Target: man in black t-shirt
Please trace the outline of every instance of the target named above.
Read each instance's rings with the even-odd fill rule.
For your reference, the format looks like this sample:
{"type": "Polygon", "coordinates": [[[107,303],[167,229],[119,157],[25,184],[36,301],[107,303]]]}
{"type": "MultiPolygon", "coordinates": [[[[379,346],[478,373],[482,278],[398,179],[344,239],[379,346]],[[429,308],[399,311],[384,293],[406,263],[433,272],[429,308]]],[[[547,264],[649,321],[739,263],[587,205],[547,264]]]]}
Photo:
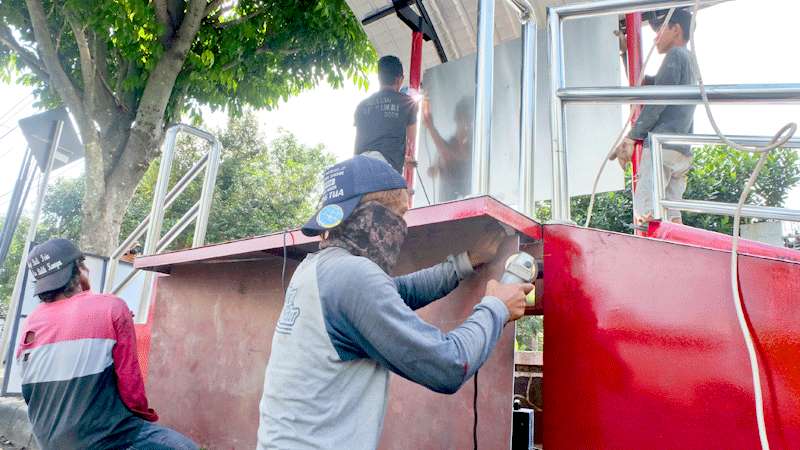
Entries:
{"type": "Polygon", "coordinates": [[[402,174],[408,148],[413,145],[416,135],[416,125],[418,105],[410,96],[399,92],[404,80],[402,63],[397,57],[389,55],[381,58],[378,63],[378,70],[380,85],[380,91],[363,100],[356,109],[355,116],[356,135],[355,155],[371,152],[378,152],[396,170],[402,174]]]}

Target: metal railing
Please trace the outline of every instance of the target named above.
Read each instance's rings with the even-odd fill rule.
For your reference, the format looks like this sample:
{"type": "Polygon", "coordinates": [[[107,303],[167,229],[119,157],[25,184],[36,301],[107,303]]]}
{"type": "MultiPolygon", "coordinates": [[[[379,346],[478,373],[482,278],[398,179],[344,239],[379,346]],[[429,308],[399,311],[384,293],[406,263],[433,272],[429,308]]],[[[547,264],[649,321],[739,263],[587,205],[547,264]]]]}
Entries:
{"type": "MultiPolygon", "coordinates": [[[[593,87],[566,87],[563,47],[563,20],[614,14],[628,13],[692,5],[694,0],[605,0],[548,8],[548,26],[551,79],[551,117],[553,182],[552,217],[554,221],[570,221],[570,201],[567,170],[567,156],[566,121],[563,107],[568,103],[654,104],[696,104],[701,102],[698,86],[593,87]]],[[[755,85],[726,85],[706,86],[710,103],[800,103],[800,84],[759,84],[755,85]]],[[[706,0],[701,3],[706,6],[723,2],[719,0],[706,0]]]]}
{"type": "MultiPolygon", "coordinates": [[[[150,213],[112,253],[107,266],[103,291],[116,294],[128,286],[138,273],[138,269],[131,270],[119,283],[114,283],[119,260],[131,247],[136,241],[146,234],[143,255],[150,255],[163,251],[194,221],[195,225],[192,247],[204,245],[210,209],[221,155],[221,144],[215,136],[205,131],[183,124],[178,124],[169,128],[166,132],[159,169],[159,173],[154,190],[154,197],[150,213]],[[172,189],[167,192],[172,167],[174,159],[177,135],[181,132],[206,140],[210,144],[210,148],[178,181],[172,189]],[[204,169],[205,173],[200,199],[161,237],[161,231],[165,212],[204,169]]],[[[145,277],[139,310],[136,315],[138,321],[146,320],[146,314],[149,307],[150,287],[152,283],[152,274],[148,272],[145,277]]]]}
{"type": "MultiPolygon", "coordinates": [[[[653,170],[653,180],[652,191],[654,210],[654,219],[661,220],[667,217],[667,209],[718,215],[734,215],[737,205],[730,203],[696,200],[665,200],[665,182],[662,170],[653,170]]],[[[653,134],[649,136],[652,155],[652,167],[659,168],[663,166],[662,150],[664,144],[683,145],[723,144],[722,140],[716,135],[659,134],[653,134]]],[[[756,205],[746,205],[742,208],[741,216],[746,217],[792,221],[800,221],[800,210],[756,205]]],[[[728,136],[734,141],[746,146],[765,146],[771,142],[772,137],[736,136],[728,136]]],[[[800,148],[800,139],[792,139],[782,147],[796,149],[800,148]]]]}

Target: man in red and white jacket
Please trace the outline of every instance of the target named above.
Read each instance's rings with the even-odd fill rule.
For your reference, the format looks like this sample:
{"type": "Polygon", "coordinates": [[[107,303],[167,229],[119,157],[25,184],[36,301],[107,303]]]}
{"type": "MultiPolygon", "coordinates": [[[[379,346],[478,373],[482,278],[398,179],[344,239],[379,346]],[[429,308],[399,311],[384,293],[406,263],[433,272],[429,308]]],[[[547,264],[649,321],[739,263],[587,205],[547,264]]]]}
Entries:
{"type": "Polygon", "coordinates": [[[131,311],[119,297],[92,292],[82,252],[67,239],[52,239],[34,248],[28,259],[28,266],[36,281],[35,293],[42,302],[26,319],[16,357],[22,368],[22,390],[35,436],[41,449],[198,449],[192,441],[180,433],[152,423],[158,420],[157,414],[148,405],[136,352],[136,341],[131,311]]]}

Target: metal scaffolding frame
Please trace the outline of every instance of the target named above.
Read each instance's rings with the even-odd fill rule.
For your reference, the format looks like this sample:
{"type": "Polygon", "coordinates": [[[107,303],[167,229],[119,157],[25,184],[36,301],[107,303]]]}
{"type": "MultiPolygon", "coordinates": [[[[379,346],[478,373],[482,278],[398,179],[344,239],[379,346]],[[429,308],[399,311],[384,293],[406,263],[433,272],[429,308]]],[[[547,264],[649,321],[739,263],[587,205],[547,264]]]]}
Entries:
{"type": "MultiPolygon", "coordinates": [[[[665,182],[662,170],[654,170],[652,193],[655,220],[661,220],[667,217],[667,209],[671,209],[690,212],[734,216],[737,205],[733,203],[693,200],[665,200],[665,182]]],[[[717,135],[663,134],[653,134],[649,136],[652,153],[653,168],[663,166],[662,150],[664,144],[694,145],[701,144],[723,144],[722,140],[717,135]]],[[[746,217],[792,221],[800,221],[800,210],[756,205],[746,205],[742,208],[741,216],[746,217]]],[[[772,142],[773,137],[749,136],[728,136],[731,140],[746,146],[765,146],[772,142]]],[[[782,147],[796,149],[800,148],[800,139],[792,139],[782,147]]]]}
{"type": "MultiPolygon", "coordinates": [[[[132,244],[146,234],[143,255],[150,255],[163,251],[194,221],[195,225],[192,247],[204,246],[209,214],[220,160],[222,146],[219,140],[213,135],[203,130],[183,124],[178,124],[169,128],[166,132],[159,169],[159,173],[154,190],[154,197],[150,213],[120,245],[111,254],[107,265],[103,292],[117,294],[129,284],[138,273],[138,269],[131,271],[123,280],[115,285],[114,281],[119,260],[130,248],[132,244]],[[211,147],[176,183],[171,190],[167,191],[174,157],[177,135],[182,132],[200,138],[208,142],[211,147]],[[177,222],[167,233],[161,236],[162,226],[165,212],[204,169],[205,173],[200,198],[177,222]]],[[[146,321],[147,312],[149,307],[150,291],[153,279],[152,273],[148,272],[145,277],[139,310],[136,315],[137,322],[146,321]]]]}
{"type": "MultiPolygon", "coordinates": [[[[566,88],[565,83],[565,73],[563,47],[563,20],[645,11],[663,8],[682,7],[694,4],[694,0],[605,0],[594,2],[565,5],[548,9],[548,28],[551,81],[551,120],[553,167],[552,219],[557,222],[570,222],[570,199],[568,185],[566,123],[564,112],[565,105],[571,103],[654,104],[696,104],[702,102],[698,86],[595,87],[566,88]]],[[[800,84],[765,84],[741,85],[715,85],[706,86],[710,103],[800,103],[800,84]]],[[[719,0],[703,0],[702,5],[707,6],[723,2],[719,0]]]]}

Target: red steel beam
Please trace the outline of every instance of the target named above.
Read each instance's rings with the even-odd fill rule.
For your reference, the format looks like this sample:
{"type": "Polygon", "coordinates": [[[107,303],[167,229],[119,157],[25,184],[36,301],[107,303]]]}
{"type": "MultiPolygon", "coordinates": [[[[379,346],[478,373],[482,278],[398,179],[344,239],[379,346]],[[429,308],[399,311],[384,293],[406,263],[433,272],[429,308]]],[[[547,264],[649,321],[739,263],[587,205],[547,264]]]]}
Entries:
{"type": "MultiPolygon", "coordinates": [[[[418,92],[419,90],[421,79],[422,53],[423,34],[417,30],[412,33],[412,40],[409,73],[409,83],[410,87],[413,92],[418,92]]],[[[404,168],[404,177],[410,192],[409,201],[409,206],[411,206],[413,201],[413,194],[414,178],[416,162],[416,151],[415,142],[407,147],[406,160],[404,168]]]]}

